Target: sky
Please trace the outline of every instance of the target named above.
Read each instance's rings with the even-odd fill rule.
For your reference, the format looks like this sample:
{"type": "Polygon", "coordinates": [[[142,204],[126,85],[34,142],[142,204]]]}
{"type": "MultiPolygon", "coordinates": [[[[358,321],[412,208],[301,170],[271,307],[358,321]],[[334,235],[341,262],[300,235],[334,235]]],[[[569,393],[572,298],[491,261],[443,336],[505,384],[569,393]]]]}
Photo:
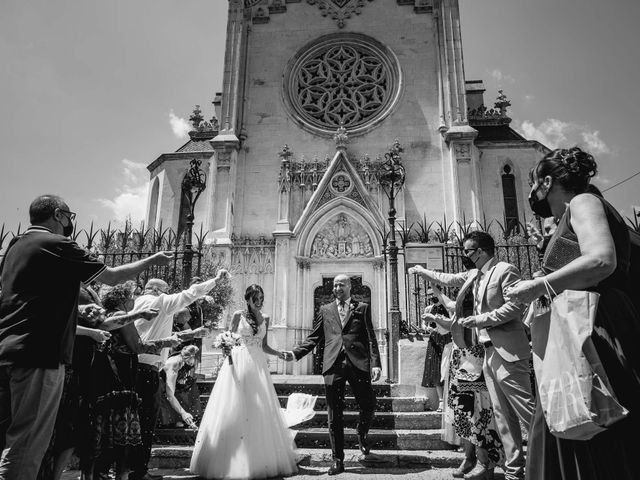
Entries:
{"type": "MultiPolygon", "coordinates": [[[[226,27],[226,0],[55,0],[1,0],[0,9],[0,191],[4,200],[0,204],[0,223],[13,230],[28,223],[28,204],[40,193],[58,193],[66,199],[83,227],[92,221],[101,226],[130,217],[136,222],[144,218],[149,174],[145,167],[163,153],[174,151],[187,141],[188,118],[195,105],[200,104],[206,119],[213,115],[212,97],[221,89],[226,27]]],[[[595,183],[606,191],[605,196],[626,215],[632,215],[632,206],[640,205],[640,175],[618,186],[614,185],[640,171],[635,142],[640,131],[636,120],[640,107],[640,31],[635,27],[640,15],[640,1],[626,0],[460,0],[466,79],[483,79],[486,87],[485,102],[489,107],[501,87],[511,101],[512,126],[527,138],[539,140],[550,148],[580,144],[595,155],[601,171],[595,183]]]]}

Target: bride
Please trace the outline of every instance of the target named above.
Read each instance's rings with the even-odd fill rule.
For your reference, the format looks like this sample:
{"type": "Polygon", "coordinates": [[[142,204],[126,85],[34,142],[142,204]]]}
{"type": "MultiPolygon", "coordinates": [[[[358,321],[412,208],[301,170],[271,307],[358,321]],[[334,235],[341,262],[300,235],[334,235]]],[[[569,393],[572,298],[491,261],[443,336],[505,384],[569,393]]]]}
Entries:
{"type": "Polygon", "coordinates": [[[241,335],[241,345],[232,349],[231,354],[232,364],[225,360],[220,370],[202,419],[191,460],[190,471],[206,479],[262,479],[278,476],[287,476],[295,474],[297,470],[293,439],[285,421],[268,368],[265,354],[281,356],[280,352],[269,346],[267,340],[269,317],[261,313],[265,295],[259,285],[251,285],[247,289],[244,297],[247,303],[247,310],[235,312],[231,324],[231,331],[241,335]]]}

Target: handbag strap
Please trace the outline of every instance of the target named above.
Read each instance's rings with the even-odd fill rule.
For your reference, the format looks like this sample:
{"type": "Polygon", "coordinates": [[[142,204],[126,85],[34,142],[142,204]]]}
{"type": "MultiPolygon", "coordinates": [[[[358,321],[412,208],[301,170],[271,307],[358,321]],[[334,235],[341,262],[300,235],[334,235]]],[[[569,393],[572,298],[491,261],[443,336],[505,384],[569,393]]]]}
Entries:
{"type": "Polygon", "coordinates": [[[541,277],[542,280],[548,295],[549,299],[552,299],[557,296],[556,292],[545,277],[541,277]]]}

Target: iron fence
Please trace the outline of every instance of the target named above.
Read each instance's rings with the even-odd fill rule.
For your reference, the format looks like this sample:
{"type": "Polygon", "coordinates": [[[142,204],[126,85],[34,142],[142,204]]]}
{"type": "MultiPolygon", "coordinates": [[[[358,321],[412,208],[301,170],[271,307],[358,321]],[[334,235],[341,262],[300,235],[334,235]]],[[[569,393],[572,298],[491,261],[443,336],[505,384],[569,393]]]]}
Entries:
{"type": "MultiPolygon", "coordinates": [[[[127,221],[122,228],[114,228],[110,222],[106,228],[96,228],[92,222],[88,229],[81,229],[75,228],[71,238],[82,247],[86,249],[110,267],[115,267],[140,260],[161,251],[169,251],[173,253],[173,260],[167,266],[153,266],[138,275],[135,282],[143,286],[149,278],[161,278],[169,284],[172,291],[181,290],[189,285],[183,285],[184,273],[184,255],[192,255],[193,261],[188,277],[200,276],[203,270],[204,244],[207,234],[201,227],[199,232],[194,234],[195,241],[191,249],[185,248],[185,244],[176,231],[170,228],[163,228],[161,224],[158,228],[146,228],[143,222],[139,228],[134,228],[131,222],[127,221]]],[[[14,237],[22,233],[20,224],[16,232],[7,231],[3,224],[0,228],[0,259],[4,256],[5,248],[14,237]]]]}

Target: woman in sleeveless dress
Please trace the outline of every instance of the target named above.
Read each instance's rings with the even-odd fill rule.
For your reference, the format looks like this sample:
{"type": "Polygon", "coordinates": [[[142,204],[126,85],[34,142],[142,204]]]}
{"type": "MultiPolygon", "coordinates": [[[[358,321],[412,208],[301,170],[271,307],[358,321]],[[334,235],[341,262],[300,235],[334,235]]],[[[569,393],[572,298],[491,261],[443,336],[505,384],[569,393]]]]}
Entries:
{"type": "Polygon", "coordinates": [[[269,347],[267,339],[269,318],[261,313],[264,297],[261,286],[251,285],[246,291],[247,310],[234,313],[230,329],[241,336],[241,345],[233,348],[231,352],[232,363],[225,361],[220,370],[204,413],[198,433],[190,466],[191,472],[207,479],[263,479],[279,476],[289,476],[297,472],[293,438],[287,427],[269,371],[265,354],[280,356],[281,352],[269,347]]]}
{"type": "MultiPolygon", "coordinates": [[[[538,400],[530,430],[526,474],[528,480],[628,480],[640,478],[638,463],[637,435],[640,430],[640,351],[637,346],[640,339],[640,317],[631,299],[639,294],[633,287],[639,279],[630,277],[630,237],[625,221],[588,181],[598,172],[593,156],[575,147],[570,149],[558,149],[545,156],[531,173],[532,188],[529,199],[533,211],[542,218],[553,217],[559,220],[557,228],[549,242],[543,260],[543,275],[556,293],[567,289],[593,291],[600,294],[592,340],[618,401],[629,410],[629,415],[589,440],[580,441],[557,438],[550,433],[538,400]]],[[[547,293],[542,279],[518,282],[508,293],[509,300],[527,304],[547,293]]],[[[539,352],[547,340],[533,337],[533,349],[539,352]]]]}

